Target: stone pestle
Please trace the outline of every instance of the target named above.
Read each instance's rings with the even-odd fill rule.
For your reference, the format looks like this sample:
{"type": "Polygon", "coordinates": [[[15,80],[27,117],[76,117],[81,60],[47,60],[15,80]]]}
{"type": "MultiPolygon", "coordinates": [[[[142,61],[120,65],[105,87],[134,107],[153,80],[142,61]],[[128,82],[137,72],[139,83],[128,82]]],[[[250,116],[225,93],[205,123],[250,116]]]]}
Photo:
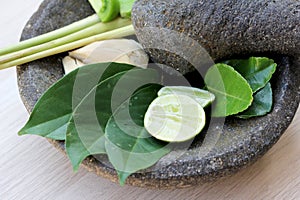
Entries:
{"type": "MultiPolygon", "coordinates": [[[[300,0],[258,0],[254,1],[244,0],[167,0],[137,0],[134,6],[132,13],[133,24],[139,41],[148,52],[155,62],[165,64],[172,67],[185,74],[192,71],[196,68],[202,66],[192,66],[190,61],[183,54],[189,54],[188,50],[196,44],[186,42],[182,42],[182,35],[191,39],[205,49],[213,61],[217,61],[238,56],[245,56],[271,54],[286,55],[298,58],[300,55],[300,0]],[[179,45],[181,49],[170,50],[172,45],[179,45]],[[170,30],[177,33],[178,37],[175,38],[171,36],[170,30]]],[[[203,52],[198,53],[194,51],[190,53],[189,58],[202,56],[203,52]]]]}

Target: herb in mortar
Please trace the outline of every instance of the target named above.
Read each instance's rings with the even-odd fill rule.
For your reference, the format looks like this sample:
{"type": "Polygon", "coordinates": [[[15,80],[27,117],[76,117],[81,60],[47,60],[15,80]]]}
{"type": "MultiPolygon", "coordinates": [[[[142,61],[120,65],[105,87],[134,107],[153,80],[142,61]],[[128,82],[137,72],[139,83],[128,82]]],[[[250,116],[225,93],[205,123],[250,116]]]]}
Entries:
{"type": "Polygon", "coordinates": [[[271,111],[272,106],[273,102],[272,91],[270,80],[275,71],[276,71],[277,65],[274,60],[264,57],[250,57],[249,59],[231,60],[224,62],[233,66],[238,72],[242,74],[248,82],[254,94],[254,98],[253,102],[249,108],[244,112],[238,114],[237,117],[243,118],[245,119],[258,116],[262,116],[266,114],[271,111]]]}
{"type": "Polygon", "coordinates": [[[237,117],[243,118],[247,118],[265,115],[271,110],[272,104],[272,93],[271,86],[269,82],[278,65],[272,59],[261,57],[251,57],[248,59],[232,60],[226,61],[223,63],[217,64],[210,68],[207,73],[205,78],[206,88],[216,95],[216,100],[215,107],[213,111],[213,116],[221,117],[238,114],[237,117]]]}
{"type": "Polygon", "coordinates": [[[266,86],[266,85],[270,80],[273,74],[276,70],[277,65],[278,64],[274,63],[274,60],[264,57],[251,57],[248,59],[230,60],[223,62],[231,66],[243,76],[251,86],[253,93],[254,93],[266,86]]]}
{"type": "MultiPolygon", "coordinates": [[[[210,104],[216,98],[212,112],[214,116],[225,116],[232,115],[246,119],[252,117],[264,115],[270,111],[272,106],[272,90],[269,81],[276,68],[274,61],[267,58],[250,58],[250,60],[232,61],[227,61],[228,64],[234,63],[234,68],[224,63],[216,64],[209,69],[205,78],[206,87],[211,93],[196,88],[178,87],[163,87],[157,84],[159,80],[158,73],[152,69],[142,69],[130,65],[117,63],[102,63],[84,66],[75,70],[64,77],[47,90],[37,103],[27,123],[20,131],[19,135],[31,134],[38,135],[56,140],[65,140],[65,149],[75,171],[77,171],[82,161],[90,155],[107,154],[109,160],[118,173],[120,184],[123,185],[129,175],[153,165],[162,157],[172,150],[167,143],[152,137],[153,133],[144,127],[146,120],[147,124],[152,116],[147,113],[152,104],[160,98],[166,98],[171,95],[173,100],[178,99],[183,101],[173,102],[163,101],[165,105],[157,105],[157,109],[152,106],[158,118],[166,116],[155,111],[161,106],[167,105],[167,114],[173,119],[182,119],[183,125],[185,121],[189,119],[189,113],[196,114],[195,109],[188,109],[184,113],[176,112],[183,106],[184,102],[188,102],[184,106],[194,104],[201,108],[210,104]],[[243,69],[244,78],[237,70],[243,69]],[[243,63],[257,63],[246,65],[243,63]]],[[[205,115],[204,110],[196,123],[185,122],[189,125],[200,127],[198,131],[185,138],[184,131],[173,130],[173,125],[166,127],[168,134],[183,134],[179,138],[192,139],[203,128],[205,121],[205,115]]],[[[186,141],[182,139],[175,142],[186,141]]],[[[199,118],[195,117],[192,122],[199,118]]]]}
{"type": "Polygon", "coordinates": [[[119,106],[114,114],[110,118],[107,124],[105,131],[106,140],[105,145],[106,152],[110,161],[118,173],[120,184],[123,185],[126,179],[130,174],[142,169],[145,169],[155,164],[160,158],[169,153],[171,149],[166,145],[168,144],[154,138],[148,133],[144,127],[144,117],[149,105],[156,97],[158,90],[162,87],[159,85],[151,84],[140,89],[132,95],[132,97],[119,106]]]}
{"type": "Polygon", "coordinates": [[[153,138],[144,130],[143,125],[144,114],[149,105],[156,96],[158,91],[162,87],[156,84],[148,84],[158,82],[158,76],[156,71],[151,69],[142,69],[130,65],[117,63],[101,63],[80,67],[64,77],[47,90],[37,103],[27,123],[19,132],[20,135],[31,134],[38,135],[56,140],[65,140],[65,146],[67,154],[75,171],[77,171],[81,162],[89,155],[102,154],[108,154],[109,158],[119,173],[120,179],[122,185],[128,175],[140,169],[147,168],[153,164],[170,150],[164,147],[165,143],[160,142],[153,138]],[[152,157],[144,161],[139,164],[131,161],[136,156],[142,156],[148,152],[152,157]],[[128,124],[129,119],[132,119],[132,125],[128,131],[119,128],[122,123],[128,124]],[[123,118],[122,114],[129,109],[131,117],[123,118]],[[117,153],[121,151],[113,146],[120,145],[117,147],[124,150],[122,155],[117,153]],[[147,83],[147,87],[139,88],[147,83]],[[123,160],[117,156],[124,156],[123,160]],[[133,91],[128,91],[130,87],[133,91]],[[117,157],[118,162],[114,161],[117,157]]]}
{"type": "Polygon", "coordinates": [[[216,104],[211,114],[215,117],[220,117],[232,115],[236,114],[247,109],[251,105],[253,98],[253,93],[247,81],[236,71],[231,66],[224,64],[216,64],[209,69],[205,77],[205,83],[208,90],[216,96],[216,104]]]}

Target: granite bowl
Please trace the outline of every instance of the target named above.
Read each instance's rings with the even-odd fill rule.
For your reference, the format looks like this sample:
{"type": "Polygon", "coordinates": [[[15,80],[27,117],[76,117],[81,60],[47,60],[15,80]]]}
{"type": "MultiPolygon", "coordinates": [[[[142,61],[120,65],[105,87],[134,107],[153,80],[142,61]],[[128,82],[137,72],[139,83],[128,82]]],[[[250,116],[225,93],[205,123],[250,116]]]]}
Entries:
{"type": "MultiPolygon", "coordinates": [[[[226,118],[223,126],[212,125],[211,131],[196,138],[191,147],[187,150],[177,150],[164,157],[154,166],[149,170],[142,171],[131,175],[127,180],[127,184],[135,186],[153,188],[180,188],[202,184],[209,181],[213,181],[235,173],[239,170],[248,166],[257,160],[267,152],[278,140],[290,124],[298,107],[300,98],[299,91],[300,73],[299,75],[300,59],[283,55],[277,55],[269,54],[268,56],[274,59],[278,64],[278,69],[272,81],[274,96],[274,106],[271,112],[265,116],[244,120],[232,118],[226,118]]],[[[91,8],[86,0],[45,0],[37,11],[31,18],[24,29],[21,40],[30,38],[66,25],[92,14],[93,12],[91,8]]],[[[44,91],[63,76],[62,59],[66,54],[60,54],[39,60],[17,67],[18,83],[21,97],[29,113],[31,112],[35,104],[44,91]]],[[[107,160],[106,156],[100,156],[100,160],[94,157],[90,157],[85,160],[82,165],[88,170],[117,183],[117,178],[115,170],[107,164],[107,160]]],[[[49,140],[56,147],[64,153],[64,142],[49,140]]]]}

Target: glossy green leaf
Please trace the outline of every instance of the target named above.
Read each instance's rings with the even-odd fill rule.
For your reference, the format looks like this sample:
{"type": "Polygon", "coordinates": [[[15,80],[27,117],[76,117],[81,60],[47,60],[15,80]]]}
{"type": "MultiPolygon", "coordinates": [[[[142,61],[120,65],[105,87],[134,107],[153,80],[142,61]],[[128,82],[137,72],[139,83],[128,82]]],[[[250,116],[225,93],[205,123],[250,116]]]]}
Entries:
{"type": "Polygon", "coordinates": [[[105,125],[112,114],[111,105],[111,98],[114,87],[122,76],[126,73],[128,73],[128,71],[117,73],[117,74],[97,84],[80,102],[77,107],[74,108],[72,116],[71,121],[68,126],[66,138],[66,150],[69,158],[75,171],[78,169],[80,164],[87,156],[95,154],[105,153],[105,148],[104,144],[105,140],[104,133],[104,129],[105,125]],[[97,111],[95,107],[98,103],[103,105],[103,109],[97,111]]]}
{"type": "Polygon", "coordinates": [[[268,84],[254,95],[254,99],[252,105],[245,111],[237,115],[237,117],[245,119],[252,118],[250,117],[262,116],[266,114],[271,111],[272,105],[273,104],[272,91],[271,85],[270,83],[266,83],[268,84]]]}
{"type": "Polygon", "coordinates": [[[253,99],[252,94],[253,94],[250,86],[246,80],[236,71],[230,66],[225,64],[216,64],[209,69],[205,77],[205,82],[207,89],[211,92],[216,96],[216,100],[213,108],[212,115],[216,117],[222,117],[236,114],[245,110],[251,105],[253,99]]]}
{"type": "Polygon", "coordinates": [[[133,66],[115,63],[102,63],[91,65],[75,70],[61,79],[46,91],[35,106],[26,125],[19,131],[19,135],[31,134],[45,137],[57,140],[65,140],[67,128],[67,126],[71,119],[73,108],[77,106],[85,95],[91,91],[94,86],[98,83],[119,72],[127,71],[133,68],[133,66]],[[73,96],[73,90],[77,90],[76,96],[73,96]],[[75,84],[77,88],[73,88],[75,84]]]}
{"type": "Polygon", "coordinates": [[[106,127],[105,135],[107,139],[105,143],[105,147],[110,161],[118,172],[119,180],[122,186],[125,182],[126,178],[131,174],[139,170],[147,168],[154,164],[163,156],[170,152],[170,148],[166,146],[167,144],[152,137],[145,129],[143,125],[144,116],[150,103],[157,97],[157,93],[161,86],[155,85],[150,85],[139,90],[133,95],[131,99],[125,102],[121,105],[110,119],[106,127]]]}
{"type": "Polygon", "coordinates": [[[227,64],[231,66],[236,70],[247,80],[251,87],[254,94],[256,92],[265,86],[270,80],[272,76],[276,69],[277,65],[274,61],[274,60],[268,58],[262,57],[250,57],[249,59],[229,60],[224,62],[227,64]]]}
{"type": "Polygon", "coordinates": [[[156,71],[149,69],[144,69],[136,68],[131,70],[120,72],[110,77],[99,83],[85,96],[74,110],[72,117],[72,123],[68,126],[66,141],[66,150],[75,171],[78,169],[80,164],[87,156],[96,154],[105,153],[105,141],[104,132],[107,122],[116,108],[120,106],[125,101],[129,99],[135,89],[146,83],[156,82],[158,78],[156,71]]]}

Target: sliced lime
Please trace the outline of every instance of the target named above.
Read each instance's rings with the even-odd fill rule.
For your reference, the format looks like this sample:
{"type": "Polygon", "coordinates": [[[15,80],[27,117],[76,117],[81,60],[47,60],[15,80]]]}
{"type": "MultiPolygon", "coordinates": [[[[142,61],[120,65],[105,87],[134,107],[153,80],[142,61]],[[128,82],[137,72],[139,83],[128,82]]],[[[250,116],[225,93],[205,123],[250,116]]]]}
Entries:
{"type": "Polygon", "coordinates": [[[215,96],[211,93],[205,90],[200,89],[192,87],[180,86],[165,86],[167,87],[163,87],[158,93],[158,96],[168,95],[169,94],[186,95],[196,100],[203,108],[207,106],[213,102],[215,98],[215,96]]]}
{"type": "Polygon", "coordinates": [[[185,95],[170,94],[158,97],[151,103],[145,115],[144,121],[144,125],[147,131],[154,137],[160,140],[170,142],[182,142],[191,139],[197,135],[203,128],[205,124],[205,114],[204,110],[201,106],[197,101],[190,97],[185,95]]]}

